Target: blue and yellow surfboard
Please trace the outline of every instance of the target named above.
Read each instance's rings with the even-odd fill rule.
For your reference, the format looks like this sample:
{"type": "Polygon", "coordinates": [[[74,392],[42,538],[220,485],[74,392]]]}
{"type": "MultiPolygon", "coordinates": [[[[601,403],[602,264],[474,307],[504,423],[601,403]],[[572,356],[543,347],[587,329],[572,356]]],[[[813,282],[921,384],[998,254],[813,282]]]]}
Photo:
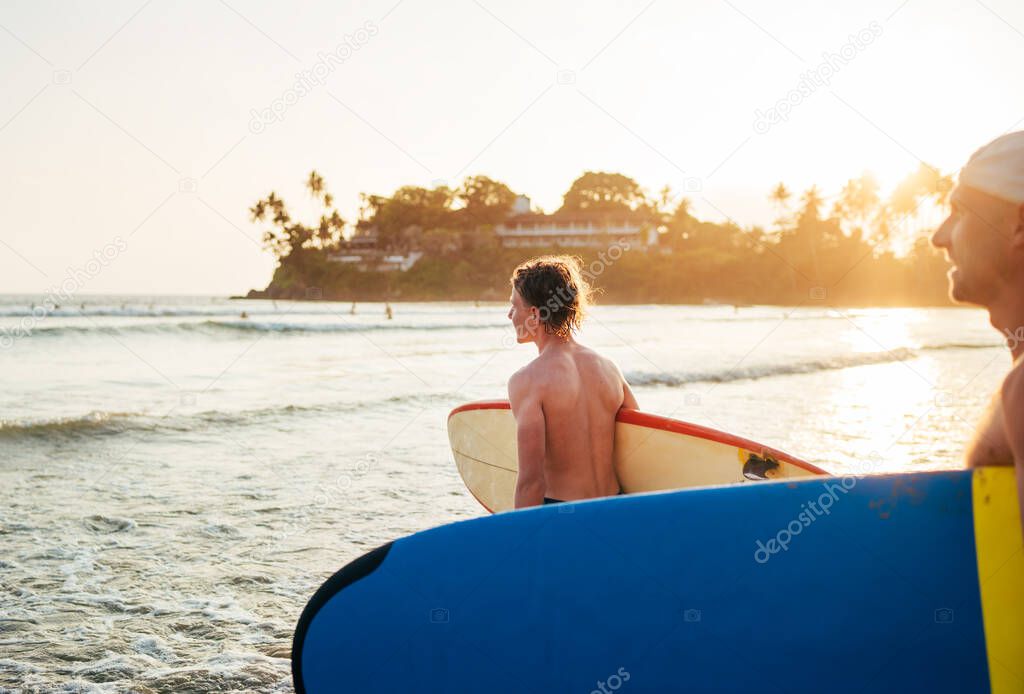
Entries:
{"type": "Polygon", "coordinates": [[[293,675],[297,692],[431,691],[452,692],[596,691],[601,692],[908,692],[1024,692],[1024,551],[1013,470],[993,469],[864,477],[820,478],[629,496],[505,513],[436,528],[387,544],[344,567],[320,588],[304,610],[293,638],[293,675]]]}

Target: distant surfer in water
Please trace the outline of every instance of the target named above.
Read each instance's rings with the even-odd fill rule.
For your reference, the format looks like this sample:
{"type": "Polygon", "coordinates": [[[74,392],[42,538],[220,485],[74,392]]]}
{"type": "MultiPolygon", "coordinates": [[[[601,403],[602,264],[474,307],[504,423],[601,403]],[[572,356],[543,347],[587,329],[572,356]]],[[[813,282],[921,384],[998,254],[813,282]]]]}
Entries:
{"type": "Polygon", "coordinates": [[[614,421],[620,408],[637,408],[637,402],[618,367],[610,360],[579,344],[574,338],[588,309],[590,288],[582,276],[579,259],[565,256],[544,256],[521,264],[513,271],[509,314],[519,343],[536,343],[539,355],[510,378],[508,386],[509,400],[516,421],[519,469],[515,494],[515,508],[614,495],[622,492],[613,467],[614,421]]]}
{"type": "Polygon", "coordinates": [[[954,301],[979,305],[988,310],[991,324],[1004,335],[1012,352],[1013,364],[1000,389],[993,397],[966,452],[966,465],[971,468],[992,465],[1015,465],[1022,520],[1024,525],[1024,130],[1000,137],[975,152],[960,173],[958,184],[951,195],[951,214],[932,236],[932,244],[944,250],[953,266],[949,274],[950,296],[954,301]]]}

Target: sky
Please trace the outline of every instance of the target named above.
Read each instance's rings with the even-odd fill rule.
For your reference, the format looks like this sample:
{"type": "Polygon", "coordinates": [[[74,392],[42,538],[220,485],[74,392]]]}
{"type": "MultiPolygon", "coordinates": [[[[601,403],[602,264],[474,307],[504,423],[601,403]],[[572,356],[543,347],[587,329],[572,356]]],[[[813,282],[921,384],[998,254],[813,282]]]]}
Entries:
{"type": "Polygon", "coordinates": [[[345,219],[356,220],[360,193],[389,194],[402,185],[457,185],[466,175],[483,174],[503,181],[547,211],[555,210],[572,181],[585,170],[617,171],[632,177],[653,194],[665,185],[691,199],[698,218],[768,226],[775,215],[767,194],[779,180],[797,192],[815,183],[829,197],[849,178],[871,170],[886,189],[923,162],[955,173],[974,149],[1006,131],[1024,128],[1024,92],[1019,87],[1024,54],[1024,5],[1016,0],[789,0],[767,3],[744,0],[543,2],[532,0],[385,0],[381,2],[156,0],[95,3],[27,0],[0,4],[0,185],[5,219],[0,231],[0,293],[44,293],[72,280],[76,293],[239,294],[268,284],[275,259],[260,247],[262,228],[249,222],[248,207],[271,190],[283,195],[301,219],[316,219],[302,183],[312,168],[322,173],[345,219]]]}

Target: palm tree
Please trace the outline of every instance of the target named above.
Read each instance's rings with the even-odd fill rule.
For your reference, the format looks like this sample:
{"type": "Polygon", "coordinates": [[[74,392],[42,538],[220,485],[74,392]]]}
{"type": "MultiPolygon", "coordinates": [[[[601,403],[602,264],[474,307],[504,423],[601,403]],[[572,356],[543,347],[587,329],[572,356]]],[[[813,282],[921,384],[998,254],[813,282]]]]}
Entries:
{"type": "Polygon", "coordinates": [[[657,206],[660,213],[667,216],[669,207],[672,201],[673,194],[670,186],[666,184],[666,185],[662,187],[659,193],[657,201],[657,206]]]}
{"type": "Polygon", "coordinates": [[[324,187],[324,179],[316,170],[312,170],[306,182],[306,187],[312,195],[318,197],[323,193],[324,187]]]}
{"type": "Polygon", "coordinates": [[[774,222],[781,228],[788,220],[788,203],[792,195],[788,188],[781,182],[770,192],[769,199],[775,204],[778,217],[774,222]]]}
{"type": "Polygon", "coordinates": [[[849,229],[850,233],[859,228],[862,236],[867,236],[864,232],[868,221],[877,211],[880,200],[878,193],[879,186],[877,181],[872,174],[866,172],[856,179],[850,179],[844,186],[834,205],[833,214],[854,225],[853,229],[849,229]]]}
{"type": "Polygon", "coordinates": [[[924,231],[930,231],[943,216],[953,185],[952,176],[944,175],[933,167],[922,162],[917,169],[899,182],[891,194],[883,209],[890,229],[900,231],[892,240],[899,247],[907,248],[924,231]]]}
{"type": "Polygon", "coordinates": [[[791,193],[784,183],[780,181],[770,194],[770,199],[781,206],[787,205],[791,195],[791,193]]]}
{"type": "Polygon", "coordinates": [[[802,194],[801,199],[803,204],[803,208],[801,212],[801,216],[809,215],[812,219],[818,219],[820,216],[820,209],[824,201],[817,185],[813,185],[802,194]]]}

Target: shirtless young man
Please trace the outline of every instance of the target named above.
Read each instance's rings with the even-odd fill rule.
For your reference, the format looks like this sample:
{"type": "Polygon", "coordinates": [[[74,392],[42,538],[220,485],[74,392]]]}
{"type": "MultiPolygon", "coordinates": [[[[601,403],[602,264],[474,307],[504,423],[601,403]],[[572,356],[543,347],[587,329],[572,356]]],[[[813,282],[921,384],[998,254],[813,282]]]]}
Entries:
{"type": "Polygon", "coordinates": [[[612,457],[616,416],[620,408],[637,408],[637,402],[616,364],[574,341],[573,333],[579,329],[587,308],[590,289],[582,276],[578,259],[562,256],[547,256],[522,263],[512,274],[511,308],[508,314],[520,343],[535,343],[540,354],[511,377],[508,386],[509,398],[517,426],[518,461],[519,469],[515,497],[515,508],[620,494],[612,457]]]}
{"type": "Polygon", "coordinates": [[[1024,257],[1024,130],[1000,137],[975,152],[961,172],[958,184],[951,197],[951,215],[932,236],[932,243],[945,251],[954,268],[949,272],[950,294],[955,301],[976,304],[988,309],[991,324],[1007,338],[1012,350],[1013,364],[1000,389],[994,396],[966,453],[966,466],[1014,465],[1022,515],[1024,524],[1024,338],[1024,257]]]}

